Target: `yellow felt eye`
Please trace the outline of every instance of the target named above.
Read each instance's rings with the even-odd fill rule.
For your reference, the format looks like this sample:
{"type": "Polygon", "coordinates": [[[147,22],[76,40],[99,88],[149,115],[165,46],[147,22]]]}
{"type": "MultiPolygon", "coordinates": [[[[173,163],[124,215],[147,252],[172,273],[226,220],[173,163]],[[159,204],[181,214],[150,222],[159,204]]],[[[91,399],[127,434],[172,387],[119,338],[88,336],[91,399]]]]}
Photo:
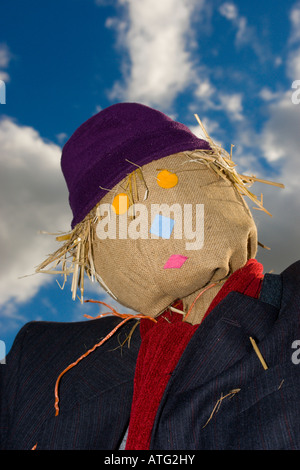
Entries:
{"type": "Polygon", "coordinates": [[[178,181],[178,178],[176,174],[171,172],[167,170],[163,170],[159,172],[157,176],[157,182],[160,187],[165,188],[171,188],[177,185],[178,181]]]}
{"type": "Polygon", "coordinates": [[[112,204],[112,207],[115,213],[119,215],[122,214],[126,213],[129,207],[129,198],[127,194],[125,193],[120,193],[114,197],[112,204]]]}

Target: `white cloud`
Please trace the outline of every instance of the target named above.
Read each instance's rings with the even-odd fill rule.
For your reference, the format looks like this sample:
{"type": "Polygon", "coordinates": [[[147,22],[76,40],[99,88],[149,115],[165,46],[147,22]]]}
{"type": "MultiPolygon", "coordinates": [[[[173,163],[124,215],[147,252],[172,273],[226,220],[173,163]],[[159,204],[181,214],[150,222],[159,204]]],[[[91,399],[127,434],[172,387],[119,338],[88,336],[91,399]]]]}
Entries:
{"type": "Polygon", "coordinates": [[[238,17],[238,12],[237,8],[234,4],[229,2],[226,2],[220,6],[219,11],[222,16],[229,20],[236,20],[238,17]]]}
{"type": "Polygon", "coordinates": [[[219,13],[229,21],[230,21],[236,30],[235,40],[235,44],[237,48],[241,48],[247,46],[251,48],[259,59],[261,63],[271,59],[275,61],[267,47],[259,37],[257,32],[254,27],[249,25],[246,17],[239,14],[238,8],[236,6],[233,2],[224,2],[219,8],[219,13]]]}
{"type": "MultiPolygon", "coordinates": [[[[288,188],[282,189],[264,185],[256,185],[258,197],[262,191],[264,198],[264,206],[271,212],[272,217],[253,209],[253,213],[258,229],[258,240],[272,249],[270,251],[259,248],[257,259],[263,263],[266,272],[273,270],[278,273],[285,269],[291,264],[300,259],[299,241],[300,237],[300,229],[299,225],[300,211],[300,202],[296,190],[292,191],[288,188]]],[[[280,174],[276,180],[281,181],[280,174]]],[[[268,178],[274,181],[274,178],[268,178]]]]}
{"type": "Polygon", "coordinates": [[[292,81],[298,79],[300,79],[300,47],[296,48],[298,49],[294,49],[289,53],[286,66],[287,68],[287,75],[292,81]]]}
{"type": "Polygon", "coordinates": [[[6,82],[10,80],[9,74],[4,70],[2,69],[6,69],[9,65],[11,58],[11,54],[9,49],[6,44],[2,43],[0,45],[0,79],[6,82]]]}
{"type": "Polygon", "coordinates": [[[0,80],[1,80],[7,83],[10,79],[10,77],[8,73],[0,70],[0,80]]]}
{"type": "Polygon", "coordinates": [[[240,16],[237,8],[234,3],[226,2],[219,7],[219,13],[223,16],[233,24],[237,30],[236,35],[236,45],[243,45],[250,41],[250,37],[252,34],[251,30],[247,27],[247,20],[244,16],[240,16]]]}
{"type": "Polygon", "coordinates": [[[259,95],[262,100],[267,102],[272,101],[279,98],[281,96],[281,92],[275,92],[271,90],[271,89],[267,87],[263,87],[260,92],[259,95]]]}
{"type": "Polygon", "coordinates": [[[300,41],[300,2],[297,2],[293,7],[291,10],[290,15],[290,19],[292,30],[291,28],[290,43],[294,43],[300,41]]]}
{"type": "MultiPolygon", "coordinates": [[[[264,205],[273,217],[256,210],[251,210],[257,224],[259,241],[270,247],[271,251],[259,248],[257,258],[264,266],[266,272],[273,270],[278,273],[300,258],[300,249],[299,245],[300,235],[300,209],[299,186],[300,164],[299,152],[300,146],[300,105],[294,105],[291,100],[291,91],[281,92],[272,92],[266,89],[263,94],[266,100],[264,104],[265,121],[260,132],[246,119],[239,123],[233,142],[235,146],[233,150],[233,159],[237,164],[237,171],[244,174],[254,174],[260,178],[285,184],[285,189],[258,183],[254,184],[251,189],[259,198],[263,192],[264,205]],[[268,166],[263,164],[262,157],[267,160],[268,166]]],[[[220,127],[214,121],[202,119],[207,130],[215,142],[224,145],[219,141],[220,127]]],[[[201,138],[200,129],[196,126],[190,126],[191,130],[201,138]]],[[[245,199],[251,209],[254,205],[249,199],[245,199]]],[[[232,111],[236,107],[232,105],[232,111]]]]}
{"type": "MultiPolygon", "coordinates": [[[[259,241],[270,247],[271,251],[259,248],[257,258],[264,266],[266,272],[273,270],[278,273],[300,258],[300,249],[299,245],[300,235],[300,209],[299,186],[300,164],[299,152],[300,146],[300,105],[294,105],[291,100],[291,90],[275,93],[266,88],[263,94],[265,99],[264,107],[265,121],[260,132],[246,119],[241,122],[236,129],[236,135],[233,139],[233,159],[237,164],[237,171],[244,174],[254,174],[260,178],[285,184],[285,189],[258,183],[254,184],[251,189],[258,197],[263,193],[265,207],[274,217],[270,217],[261,211],[253,210],[252,212],[258,227],[258,235],[259,241]],[[267,160],[268,166],[263,164],[262,157],[267,160]]],[[[202,119],[207,130],[215,142],[224,145],[219,140],[221,128],[213,121],[202,119]]],[[[200,130],[197,126],[190,126],[191,130],[200,137],[202,136],[200,130]]],[[[245,198],[250,208],[254,206],[249,199],[245,198]]],[[[232,105],[232,111],[236,107],[232,105]]]]}
{"type": "Polygon", "coordinates": [[[194,94],[197,98],[204,99],[210,98],[215,92],[215,88],[214,87],[208,79],[207,78],[203,80],[204,81],[199,82],[194,92],[194,94]]]}
{"type": "Polygon", "coordinates": [[[282,65],[283,61],[282,57],[278,56],[274,58],[274,63],[275,67],[280,67],[278,66],[282,65]]]}
{"type": "Polygon", "coordinates": [[[61,146],[62,145],[66,142],[66,141],[68,137],[68,135],[66,133],[62,132],[56,135],[57,140],[61,146]]]}
{"type": "Polygon", "coordinates": [[[8,67],[11,57],[11,55],[9,49],[6,44],[2,44],[4,43],[0,44],[0,66],[1,68],[5,68],[8,67]]]}
{"type": "Polygon", "coordinates": [[[29,275],[33,273],[36,265],[43,261],[47,255],[57,247],[52,237],[37,233],[41,230],[52,232],[70,229],[71,214],[68,205],[68,198],[66,186],[60,168],[60,147],[50,142],[45,142],[35,129],[29,127],[21,126],[6,117],[0,121],[0,153],[1,169],[0,182],[1,218],[0,230],[1,262],[0,302],[2,306],[2,314],[8,311],[14,311],[11,302],[20,302],[28,300],[36,293],[40,286],[49,281],[52,276],[40,275],[34,275],[20,279],[20,277],[29,275]]]}
{"type": "Polygon", "coordinates": [[[222,94],[220,95],[220,99],[221,105],[224,111],[228,114],[229,118],[230,118],[236,121],[239,121],[243,119],[242,110],[243,112],[242,99],[242,94],[238,93],[234,93],[232,94],[222,94]]]}
{"type": "MultiPolygon", "coordinates": [[[[293,88],[283,91],[279,88],[275,91],[268,87],[263,87],[258,95],[264,102],[264,122],[260,132],[254,130],[246,119],[242,131],[239,127],[236,141],[237,149],[234,153],[234,159],[239,166],[246,167],[245,173],[253,173],[262,178],[280,182],[285,185],[285,189],[279,189],[275,187],[257,183],[253,187],[253,192],[258,195],[262,192],[264,196],[264,206],[273,214],[272,219],[260,211],[252,210],[258,226],[259,241],[271,247],[271,251],[259,249],[258,258],[264,265],[266,272],[272,268],[275,272],[279,272],[300,258],[299,242],[300,238],[300,209],[299,186],[300,164],[299,152],[300,146],[300,106],[292,103],[293,88]],[[265,158],[273,170],[269,170],[261,164],[261,155],[265,158]]],[[[298,2],[291,11],[291,31],[288,43],[288,53],[285,65],[286,76],[292,80],[300,79],[300,2],[298,2]]],[[[242,25],[246,30],[244,38],[246,40],[248,33],[246,23],[237,22],[240,18],[236,8],[223,7],[223,16],[234,23],[237,29],[237,39],[239,31],[241,37],[242,25]]],[[[277,61],[278,66],[282,63],[277,61]]]]}
{"type": "Polygon", "coordinates": [[[191,26],[193,15],[203,7],[205,1],[185,0],[178,2],[174,0],[145,0],[141,2],[132,2],[128,0],[119,0],[119,4],[125,7],[126,14],[115,20],[111,20],[106,24],[116,26],[118,34],[118,44],[125,48],[127,58],[123,63],[123,81],[115,83],[111,96],[122,99],[142,102],[154,106],[166,107],[170,106],[179,93],[183,91],[195,81],[195,73],[192,55],[193,39],[191,26]]]}
{"type": "Polygon", "coordinates": [[[286,69],[287,75],[292,81],[296,79],[300,79],[300,2],[297,2],[293,7],[290,12],[290,20],[291,28],[290,35],[288,43],[289,47],[289,51],[287,56],[286,65],[286,69]]]}
{"type": "MultiPolygon", "coordinates": [[[[258,226],[259,241],[272,248],[270,252],[260,248],[258,254],[258,260],[263,263],[266,271],[272,269],[278,273],[300,258],[300,250],[299,246],[300,234],[300,210],[299,187],[300,161],[299,155],[300,141],[299,129],[300,125],[300,105],[294,105],[291,100],[291,91],[286,91],[272,96],[270,101],[266,101],[265,108],[266,119],[260,132],[249,129],[248,122],[243,134],[238,136],[237,143],[241,157],[234,159],[239,165],[250,167],[244,173],[249,174],[253,173],[258,177],[273,181],[282,182],[285,186],[285,190],[264,184],[254,183],[252,191],[259,196],[262,191],[264,198],[264,204],[266,208],[273,216],[272,218],[265,214],[255,210],[252,211],[258,226]],[[265,158],[272,169],[272,171],[261,165],[261,155],[265,158]]],[[[250,208],[254,205],[250,203],[250,208]]]]}
{"type": "Polygon", "coordinates": [[[269,120],[265,123],[262,135],[262,148],[266,159],[271,162],[277,161],[282,158],[285,161],[281,171],[283,176],[289,179],[289,185],[293,185],[298,186],[299,183],[300,165],[299,151],[300,147],[300,136],[299,132],[300,126],[300,105],[293,104],[291,98],[291,91],[287,91],[281,95],[279,99],[269,105],[269,120]]]}

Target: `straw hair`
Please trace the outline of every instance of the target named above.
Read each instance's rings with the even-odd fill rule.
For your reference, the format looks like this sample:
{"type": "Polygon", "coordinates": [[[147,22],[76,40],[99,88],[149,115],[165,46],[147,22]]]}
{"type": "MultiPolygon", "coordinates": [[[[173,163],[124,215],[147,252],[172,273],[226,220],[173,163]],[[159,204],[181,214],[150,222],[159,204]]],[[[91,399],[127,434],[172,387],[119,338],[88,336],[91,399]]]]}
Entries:
{"type": "MultiPolygon", "coordinates": [[[[214,143],[206,131],[203,124],[196,113],[195,116],[201,128],[205,138],[209,143],[211,150],[198,150],[196,154],[201,155],[200,160],[220,176],[225,179],[229,180],[242,196],[248,196],[251,200],[254,203],[259,207],[255,208],[261,210],[271,216],[270,212],[263,206],[263,198],[259,199],[256,195],[249,191],[248,187],[252,185],[254,182],[258,182],[284,188],[283,184],[260,179],[253,175],[249,176],[238,174],[235,168],[236,164],[232,160],[232,150],[233,146],[232,144],[230,154],[220,146],[214,143]]],[[[197,155],[195,159],[200,159],[197,155]]]]}
{"type": "MultiPolygon", "coordinates": [[[[96,280],[103,284],[103,282],[99,275],[95,270],[93,260],[92,249],[94,233],[92,228],[96,218],[96,207],[91,212],[91,213],[70,232],[65,233],[56,237],[57,242],[63,242],[63,245],[38,266],[36,268],[37,273],[55,274],[56,275],[61,274],[64,279],[62,285],[58,284],[62,290],[65,286],[68,276],[72,276],[71,289],[72,295],[72,299],[75,300],[77,295],[78,288],[80,292],[80,301],[83,302],[84,284],[84,274],[86,273],[89,278],[93,283],[96,280]]],[[[107,291],[110,290],[104,285],[107,291]]]]}
{"type": "MultiPolygon", "coordinates": [[[[54,253],[50,255],[41,264],[36,267],[35,272],[48,274],[61,275],[63,279],[62,284],[57,281],[60,288],[64,289],[68,276],[72,276],[71,284],[72,300],[78,298],[83,303],[85,274],[93,282],[98,281],[113,298],[117,299],[113,292],[107,286],[95,268],[93,254],[93,245],[95,234],[95,225],[99,220],[97,209],[99,202],[89,214],[69,232],[57,234],[50,234],[56,236],[56,240],[62,244],[54,253]]],[[[236,165],[232,159],[232,145],[230,154],[211,139],[197,115],[195,115],[203,133],[204,137],[209,144],[210,150],[200,150],[180,152],[191,161],[204,165],[221,178],[231,183],[241,196],[248,196],[255,205],[257,209],[271,215],[263,205],[263,196],[259,198],[248,189],[255,181],[283,188],[283,184],[268,181],[251,176],[241,175],[236,170],[236,165]]],[[[121,188],[128,196],[130,204],[129,211],[131,218],[135,218],[134,204],[140,200],[145,201],[148,196],[149,190],[143,175],[143,168],[128,160],[136,168],[121,182],[113,188],[102,188],[112,193],[112,199],[121,188]],[[137,181],[145,187],[143,193],[139,194],[137,181]],[[134,211],[130,211],[131,206],[134,211]]],[[[260,247],[269,248],[259,242],[260,247]]]]}

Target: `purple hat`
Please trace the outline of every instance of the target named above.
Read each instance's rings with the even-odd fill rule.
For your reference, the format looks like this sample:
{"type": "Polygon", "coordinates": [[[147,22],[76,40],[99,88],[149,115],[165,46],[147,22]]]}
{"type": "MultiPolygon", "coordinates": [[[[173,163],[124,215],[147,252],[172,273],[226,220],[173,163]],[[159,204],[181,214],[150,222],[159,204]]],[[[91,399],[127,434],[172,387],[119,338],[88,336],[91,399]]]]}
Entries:
{"type": "Polygon", "coordinates": [[[61,166],[68,187],[70,206],[73,212],[72,228],[84,218],[106,193],[102,187],[111,189],[134,169],[127,159],[140,166],[181,151],[200,149],[209,149],[208,142],[198,138],[184,125],[173,120],[161,112],[137,103],[119,103],[105,109],[90,118],[78,128],[64,146],[62,151],[61,166]]]}

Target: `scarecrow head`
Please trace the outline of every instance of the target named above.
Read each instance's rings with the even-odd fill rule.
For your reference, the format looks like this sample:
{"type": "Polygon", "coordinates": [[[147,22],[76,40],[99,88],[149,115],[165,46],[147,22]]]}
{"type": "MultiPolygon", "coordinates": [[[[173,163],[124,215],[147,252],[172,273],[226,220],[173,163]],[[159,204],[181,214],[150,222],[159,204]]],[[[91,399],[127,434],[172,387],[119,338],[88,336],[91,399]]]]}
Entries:
{"type": "MultiPolygon", "coordinates": [[[[262,202],[247,189],[256,177],[239,175],[230,155],[210,139],[197,116],[205,138],[199,139],[184,125],[149,107],[134,103],[121,103],[109,107],[92,117],[78,128],[63,148],[61,164],[69,191],[69,201],[73,214],[72,231],[56,238],[63,245],[36,269],[41,272],[51,263],[55,263],[55,272],[60,272],[66,281],[68,275],[72,274],[72,292],[75,300],[78,286],[83,300],[85,275],[101,284],[107,292],[121,304],[147,316],[156,317],[177,300],[183,300],[183,311],[188,311],[199,291],[208,286],[212,286],[203,301],[209,302],[229,275],[246,264],[249,259],[255,257],[257,249],[257,229],[244,197],[248,196],[263,211],[262,202]]],[[[191,323],[199,322],[203,309],[200,304],[188,318],[191,323]]]]}

